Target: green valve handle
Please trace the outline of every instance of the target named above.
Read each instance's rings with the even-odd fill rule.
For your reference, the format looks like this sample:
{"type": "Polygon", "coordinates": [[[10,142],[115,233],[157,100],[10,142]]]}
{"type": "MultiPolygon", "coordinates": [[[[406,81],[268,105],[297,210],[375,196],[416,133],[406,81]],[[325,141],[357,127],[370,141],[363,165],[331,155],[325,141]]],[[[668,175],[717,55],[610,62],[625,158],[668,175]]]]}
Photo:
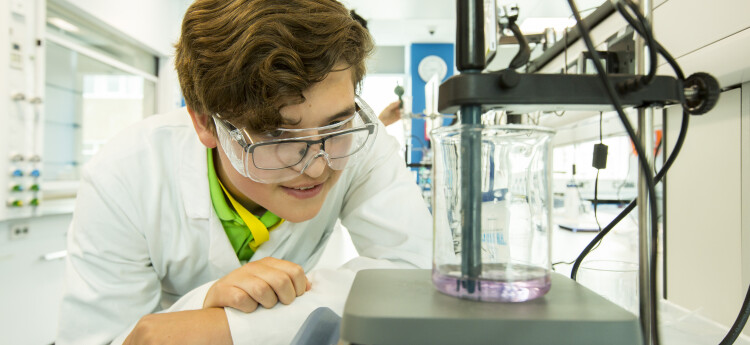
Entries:
{"type": "Polygon", "coordinates": [[[21,207],[23,206],[23,202],[20,200],[14,200],[12,201],[11,201],[7,204],[11,207],[21,207]]]}
{"type": "Polygon", "coordinates": [[[39,191],[40,189],[39,185],[37,184],[32,184],[31,186],[30,184],[29,190],[34,191],[39,191]]]}
{"type": "Polygon", "coordinates": [[[403,87],[399,85],[397,85],[394,90],[394,93],[398,96],[400,104],[400,107],[403,108],[403,103],[402,96],[404,95],[404,91],[405,92],[403,87]]]}
{"type": "Polygon", "coordinates": [[[32,206],[39,206],[39,200],[38,198],[35,198],[31,199],[29,203],[31,207],[32,206]]]}
{"type": "Polygon", "coordinates": [[[11,187],[11,191],[14,192],[19,192],[23,191],[23,187],[20,185],[14,185],[11,187]]]}

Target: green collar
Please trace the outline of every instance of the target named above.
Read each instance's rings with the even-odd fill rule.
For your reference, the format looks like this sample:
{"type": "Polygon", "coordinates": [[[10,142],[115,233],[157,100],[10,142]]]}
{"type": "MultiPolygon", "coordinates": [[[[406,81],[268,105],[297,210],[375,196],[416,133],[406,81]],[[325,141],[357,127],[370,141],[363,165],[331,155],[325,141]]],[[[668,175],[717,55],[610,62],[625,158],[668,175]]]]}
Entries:
{"type": "Polygon", "coordinates": [[[212,149],[207,149],[208,174],[208,178],[211,200],[214,208],[219,219],[223,221],[234,221],[239,223],[243,223],[240,217],[237,213],[227,201],[224,193],[219,183],[218,177],[217,177],[213,161],[212,149]]]}
{"type": "MultiPolygon", "coordinates": [[[[217,177],[213,160],[212,149],[207,149],[208,176],[210,193],[213,206],[219,219],[225,222],[229,221],[241,224],[245,224],[240,215],[227,200],[226,196],[217,177]]],[[[282,219],[270,211],[266,210],[262,216],[257,217],[263,225],[270,229],[274,226],[280,223],[282,219]]]]}

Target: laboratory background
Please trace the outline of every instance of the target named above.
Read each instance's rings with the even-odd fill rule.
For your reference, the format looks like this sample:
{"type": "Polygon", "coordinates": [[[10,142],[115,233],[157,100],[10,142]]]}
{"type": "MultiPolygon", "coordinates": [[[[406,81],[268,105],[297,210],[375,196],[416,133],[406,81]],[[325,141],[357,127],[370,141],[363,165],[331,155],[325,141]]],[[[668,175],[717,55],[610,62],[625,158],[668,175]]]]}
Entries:
{"type": "MultiPolygon", "coordinates": [[[[0,344],[51,344],[55,341],[66,251],[66,232],[73,214],[81,169],[100,147],[122,129],[142,119],[184,105],[173,65],[173,50],[189,0],[0,0],[0,255],[0,344]]],[[[677,159],[656,190],[659,245],[656,260],[660,320],[664,344],[719,344],[738,316],[750,283],[750,2],[743,0],[652,0],[653,36],[675,59],[687,76],[700,71],[715,77],[718,85],[711,109],[706,114],[691,116],[687,137],[677,159]]],[[[401,120],[386,127],[386,134],[395,137],[428,207],[433,208],[436,194],[432,130],[454,124],[457,116],[438,112],[438,85],[459,73],[456,60],[456,0],[341,0],[365,20],[376,44],[360,94],[377,113],[394,101],[402,100],[401,120]]],[[[633,144],[615,111],[560,111],[528,112],[523,123],[550,128],[552,219],[549,244],[551,270],[567,276],[582,250],[639,194],[639,161],[633,144]],[[592,156],[606,144],[606,168],[592,167],[592,156]]],[[[490,46],[495,52],[484,71],[499,71],[508,68],[524,44],[503,24],[516,23],[529,46],[528,62],[516,70],[521,73],[596,74],[583,41],[570,35],[576,22],[565,0],[496,0],[495,12],[501,27],[490,46]]],[[[627,310],[638,313],[639,213],[635,210],[621,220],[584,260],[577,275],[581,284],[627,310]]],[[[635,74],[636,33],[606,0],[578,0],[578,9],[592,24],[591,37],[612,72],[635,74]]],[[[662,167],[680,133],[682,108],[674,105],[653,108],[652,145],[649,150],[655,170],[662,167]]],[[[482,123],[501,124],[509,122],[507,112],[483,113],[482,123]]],[[[333,238],[347,255],[357,255],[344,232],[333,238]]],[[[659,59],[658,74],[674,75],[666,60],[659,59]]],[[[750,330],[746,327],[735,343],[750,344],[750,330]]],[[[637,110],[625,109],[634,118],[637,110]]]]}

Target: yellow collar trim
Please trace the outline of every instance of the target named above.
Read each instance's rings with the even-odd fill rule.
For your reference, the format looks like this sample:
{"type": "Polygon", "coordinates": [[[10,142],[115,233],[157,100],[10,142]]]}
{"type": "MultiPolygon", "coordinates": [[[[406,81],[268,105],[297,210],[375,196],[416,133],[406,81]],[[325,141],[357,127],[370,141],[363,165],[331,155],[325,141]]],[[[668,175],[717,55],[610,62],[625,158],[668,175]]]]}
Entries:
{"type": "Polygon", "coordinates": [[[285,220],[281,219],[277,224],[271,226],[269,230],[259,219],[234,199],[219,180],[219,184],[227,197],[236,211],[249,229],[253,236],[253,240],[248,244],[253,251],[255,252],[260,245],[269,240],[269,231],[273,230],[279,226],[285,220]]]}

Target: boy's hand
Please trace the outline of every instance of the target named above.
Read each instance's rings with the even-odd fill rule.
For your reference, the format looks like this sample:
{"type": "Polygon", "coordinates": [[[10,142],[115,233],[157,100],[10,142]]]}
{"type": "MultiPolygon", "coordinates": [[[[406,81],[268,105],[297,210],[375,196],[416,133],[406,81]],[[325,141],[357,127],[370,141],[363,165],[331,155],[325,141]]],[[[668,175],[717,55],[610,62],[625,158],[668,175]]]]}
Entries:
{"type": "Polygon", "coordinates": [[[203,308],[222,307],[231,307],[247,313],[254,311],[259,304],[266,308],[271,308],[278,302],[289,305],[294,299],[310,289],[311,285],[304,273],[302,267],[289,261],[267,257],[257,261],[250,262],[235,270],[215,282],[209,289],[204,302],[203,308]]]}
{"type": "Polygon", "coordinates": [[[396,122],[401,119],[401,101],[396,101],[391,103],[382,111],[378,117],[383,124],[387,126],[396,122]]]}
{"type": "Polygon", "coordinates": [[[141,318],[122,345],[175,344],[187,345],[192,344],[232,344],[232,339],[225,312],[221,307],[208,309],[152,314],[147,315],[141,318]]]}

